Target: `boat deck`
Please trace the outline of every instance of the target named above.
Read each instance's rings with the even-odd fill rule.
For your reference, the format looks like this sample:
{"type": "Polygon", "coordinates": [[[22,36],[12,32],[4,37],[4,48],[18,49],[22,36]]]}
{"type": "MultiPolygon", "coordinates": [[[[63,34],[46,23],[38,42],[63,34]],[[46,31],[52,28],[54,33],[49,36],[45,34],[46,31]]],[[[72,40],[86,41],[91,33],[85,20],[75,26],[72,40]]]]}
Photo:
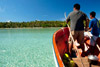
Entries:
{"type": "Polygon", "coordinates": [[[82,67],[82,65],[85,65],[83,67],[100,67],[100,65],[94,65],[92,64],[90,65],[87,57],[81,57],[81,59],[79,58],[72,58],[75,63],[76,63],[78,67],[82,67]]]}

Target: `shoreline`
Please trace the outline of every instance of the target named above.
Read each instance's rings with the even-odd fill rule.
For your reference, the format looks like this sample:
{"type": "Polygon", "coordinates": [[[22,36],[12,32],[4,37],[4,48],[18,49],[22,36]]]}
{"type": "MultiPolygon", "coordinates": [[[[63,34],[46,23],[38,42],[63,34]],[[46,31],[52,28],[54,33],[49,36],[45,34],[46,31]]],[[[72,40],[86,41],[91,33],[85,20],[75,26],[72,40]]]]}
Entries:
{"type": "Polygon", "coordinates": [[[24,27],[22,28],[0,28],[1,29],[37,29],[48,28],[64,28],[62,27],[24,27]]]}

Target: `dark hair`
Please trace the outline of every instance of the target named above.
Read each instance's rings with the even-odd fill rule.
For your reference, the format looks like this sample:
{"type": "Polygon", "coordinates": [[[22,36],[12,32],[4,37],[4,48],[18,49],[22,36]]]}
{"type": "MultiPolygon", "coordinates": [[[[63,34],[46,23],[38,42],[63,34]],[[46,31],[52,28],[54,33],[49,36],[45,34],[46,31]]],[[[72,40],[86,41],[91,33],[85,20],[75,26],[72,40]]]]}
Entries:
{"type": "Polygon", "coordinates": [[[91,17],[95,17],[96,15],[97,14],[93,11],[89,14],[93,16],[91,17]]]}
{"type": "Polygon", "coordinates": [[[80,5],[78,4],[74,4],[74,8],[77,8],[75,9],[80,10],[80,5]]]}

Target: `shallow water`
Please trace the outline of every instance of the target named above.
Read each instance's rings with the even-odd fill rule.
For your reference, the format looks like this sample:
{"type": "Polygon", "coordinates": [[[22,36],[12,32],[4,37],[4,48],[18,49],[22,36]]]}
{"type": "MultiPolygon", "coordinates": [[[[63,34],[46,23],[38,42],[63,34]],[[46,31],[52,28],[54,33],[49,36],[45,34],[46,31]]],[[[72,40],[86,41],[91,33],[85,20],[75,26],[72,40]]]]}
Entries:
{"type": "Polygon", "coordinates": [[[55,64],[53,54],[53,48],[52,39],[53,33],[57,30],[61,28],[36,28],[34,29],[0,29],[0,67],[55,67],[55,64]]]}

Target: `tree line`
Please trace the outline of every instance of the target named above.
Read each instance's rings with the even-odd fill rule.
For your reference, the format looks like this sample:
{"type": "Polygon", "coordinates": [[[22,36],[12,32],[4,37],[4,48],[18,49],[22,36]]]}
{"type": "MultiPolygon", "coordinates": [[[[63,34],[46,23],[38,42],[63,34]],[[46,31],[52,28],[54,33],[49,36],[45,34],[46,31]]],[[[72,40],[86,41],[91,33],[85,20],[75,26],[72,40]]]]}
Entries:
{"type": "Polygon", "coordinates": [[[9,21],[11,22],[0,22],[0,28],[22,28],[26,27],[24,28],[31,27],[31,28],[34,27],[66,27],[67,25],[65,21],[37,21],[23,22],[13,22],[9,21]]]}
{"type": "Polygon", "coordinates": [[[0,22],[0,28],[17,28],[30,27],[65,27],[66,26],[66,22],[64,21],[31,21],[29,22],[0,22]]]}

